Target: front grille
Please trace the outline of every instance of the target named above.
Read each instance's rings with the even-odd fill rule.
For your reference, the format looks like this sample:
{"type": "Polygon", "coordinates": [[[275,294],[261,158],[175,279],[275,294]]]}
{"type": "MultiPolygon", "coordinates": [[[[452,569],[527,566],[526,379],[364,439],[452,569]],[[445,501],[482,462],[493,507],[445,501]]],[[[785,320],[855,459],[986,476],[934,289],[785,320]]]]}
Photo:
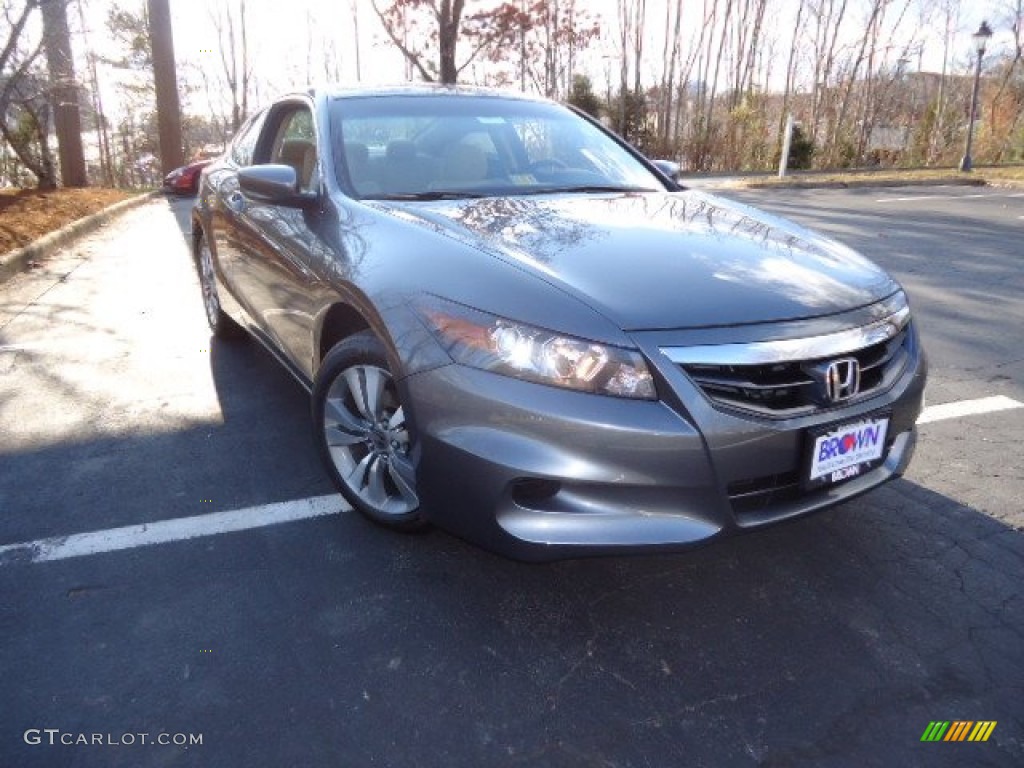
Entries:
{"type": "MultiPolygon", "coordinates": [[[[680,366],[714,403],[723,407],[748,411],[774,418],[787,418],[809,414],[833,404],[825,400],[822,384],[811,375],[812,370],[835,357],[752,365],[713,365],[687,363],[680,366]]],[[[908,359],[908,327],[891,338],[841,356],[857,358],[860,368],[860,387],[858,395],[842,404],[855,402],[881,393],[891,387],[902,372],[908,359]]]]}

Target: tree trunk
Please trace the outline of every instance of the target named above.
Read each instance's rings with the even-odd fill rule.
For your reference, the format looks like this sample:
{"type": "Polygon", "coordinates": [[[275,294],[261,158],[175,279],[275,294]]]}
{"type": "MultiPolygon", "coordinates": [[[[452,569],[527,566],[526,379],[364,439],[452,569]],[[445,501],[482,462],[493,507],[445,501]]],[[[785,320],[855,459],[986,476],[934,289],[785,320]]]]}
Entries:
{"type": "Polygon", "coordinates": [[[790,109],[790,103],[794,87],[796,74],[796,58],[798,42],[801,37],[804,11],[805,7],[805,0],[801,0],[798,9],[789,57],[787,65],[782,107],[779,117],[777,129],[777,146],[780,153],[782,148],[784,127],[790,109]]]}
{"type": "Polygon", "coordinates": [[[239,0],[239,15],[241,46],[241,120],[247,119],[249,112],[249,100],[250,84],[252,71],[249,57],[245,0],[239,0]]]}
{"type": "MultiPolygon", "coordinates": [[[[361,49],[359,27],[359,21],[358,0],[353,0],[351,6],[353,21],[353,42],[356,77],[356,82],[361,82],[361,49]]],[[[411,74],[406,78],[411,80],[411,74]]]]}
{"type": "Polygon", "coordinates": [[[618,8],[620,25],[620,43],[621,53],[620,78],[618,128],[619,135],[626,139],[630,138],[627,131],[627,95],[629,67],[629,41],[631,26],[629,8],[627,0],[619,0],[618,8]]]}
{"type": "Polygon", "coordinates": [[[635,0],[634,41],[634,83],[633,92],[638,98],[642,92],[641,83],[641,64],[643,56],[644,31],[646,19],[646,0],[635,0]]]}
{"type": "Polygon", "coordinates": [[[456,48],[464,0],[442,0],[440,8],[439,23],[439,63],[440,83],[453,84],[457,83],[458,69],[456,63],[456,48]]]}
{"type": "Polygon", "coordinates": [[[680,50],[682,4],[678,1],[675,5],[675,16],[673,24],[671,15],[672,3],[666,3],[666,37],[663,57],[665,64],[662,77],[663,111],[660,135],[663,151],[670,152],[674,156],[676,149],[673,145],[670,149],[670,140],[672,133],[673,102],[675,83],[675,73],[680,50]],[[672,29],[671,35],[667,32],[672,29]]]}
{"type": "Polygon", "coordinates": [[[166,174],[184,164],[181,119],[172,32],[168,0],[148,0],[149,29],[152,51],[162,174],[166,174]]]}
{"type": "Polygon", "coordinates": [[[53,106],[55,131],[57,136],[62,183],[67,187],[84,187],[88,185],[81,134],[81,125],[77,86],[74,71],[67,17],[66,0],[43,0],[42,5],[44,42],[51,83],[51,102],[53,106]]]}
{"type": "MultiPolygon", "coordinates": [[[[725,45],[721,45],[716,56],[713,73],[710,79],[710,92],[707,100],[704,142],[709,147],[711,146],[713,125],[714,109],[717,93],[719,75],[726,47],[725,45]]],[[[727,0],[721,28],[723,39],[730,22],[734,6],[733,0],[727,0]]],[[[704,170],[711,170],[710,165],[704,170]]]]}

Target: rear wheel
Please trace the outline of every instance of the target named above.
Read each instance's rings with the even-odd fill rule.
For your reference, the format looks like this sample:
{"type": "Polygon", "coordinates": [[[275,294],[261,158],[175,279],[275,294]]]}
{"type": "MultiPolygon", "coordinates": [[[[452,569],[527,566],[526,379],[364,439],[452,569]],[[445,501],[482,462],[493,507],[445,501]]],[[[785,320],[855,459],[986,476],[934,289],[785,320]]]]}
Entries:
{"type": "Polygon", "coordinates": [[[236,338],[242,335],[242,328],[224,312],[220,303],[216,283],[212,254],[205,236],[200,235],[196,244],[196,262],[205,311],[209,326],[214,335],[219,338],[236,338]]]}
{"type": "Polygon", "coordinates": [[[411,439],[404,408],[381,342],[371,332],[361,332],[339,343],[324,358],[313,390],[313,413],[315,436],[320,453],[335,485],[354,508],[376,523],[395,530],[409,531],[423,529],[427,525],[421,513],[413,466],[410,457],[411,439]]]}

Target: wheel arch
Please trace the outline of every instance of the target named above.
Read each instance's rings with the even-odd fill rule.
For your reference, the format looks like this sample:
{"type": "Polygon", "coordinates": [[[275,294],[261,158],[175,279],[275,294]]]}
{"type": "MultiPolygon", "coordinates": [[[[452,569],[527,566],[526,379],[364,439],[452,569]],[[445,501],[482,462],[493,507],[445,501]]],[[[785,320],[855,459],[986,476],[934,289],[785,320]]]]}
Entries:
{"type": "Polygon", "coordinates": [[[326,356],[338,343],[360,332],[370,331],[384,347],[391,371],[402,387],[408,375],[450,364],[452,360],[419,317],[408,298],[390,300],[383,308],[379,307],[353,285],[334,286],[330,301],[324,303],[314,317],[310,365],[311,377],[315,379],[326,356]]]}
{"type": "Polygon", "coordinates": [[[318,371],[323,360],[333,347],[345,339],[364,330],[372,330],[390,351],[390,340],[380,332],[379,324],[371,323],[366,312],[357,307],[351,302],[341,298],[321,310],[315,328],[312,368],[314,374],[318,371]]]}

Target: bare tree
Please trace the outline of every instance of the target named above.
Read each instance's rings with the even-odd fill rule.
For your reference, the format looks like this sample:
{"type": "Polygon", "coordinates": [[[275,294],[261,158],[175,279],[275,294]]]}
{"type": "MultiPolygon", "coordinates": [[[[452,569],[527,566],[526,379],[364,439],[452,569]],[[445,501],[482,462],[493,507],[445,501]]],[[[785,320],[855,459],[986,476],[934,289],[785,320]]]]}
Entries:
{"type": "Polygon", "coordinates": [[[666,2],[665,28],[666,32],[662,55],[664,65],[660,82],[661,98],[661,112],[659,116],[659,137],[661,144],[660,151],[665,154],[670,154],[670,136],[672,129],[673,101],[677,64],[680,55],[681,37],[682,2],[666,2]]]}
{"type": "Polygon", "coordinates": [[[39,40],[34,44],[24,42],[24,34],[32,14],[39,8],[39,0],[26,0],[21,6],[14,0],[3,0],[2,12],[9,31],[0,48],[0,133],[23,167],[35,176],[37,187],[41,189],[54,189],[57,185],[55,163],[49,143],[50,125],[50,108],[47,85],[42,73],[35,66],[43,50],[43,40],[39,40]]]}
{"type": "Polygon", "coordinates": [[[16,4],[10,0],[4,0],[2,7],[4,19],[7,25],[9,33],[0,50],[0,73],[6,72],[8,65],[16,61],[18,53],[18,47],[23,32],[33,11],[38,7],[38,0],[27,0],[15,14],[16,4]]]}
{"type": "MultiPolygon", "coordinates": [[[[725,9],[722,15],[718,49],[713,70],[709,70],[709,86],[704,104],[705,118],[703,122],[704,138],[704,146],[710,149],[712,141],[714,108],[716,99],[720,73],[726,49],[723,40],[735,7],[735,0],[726,0],[725,9]]],[[[711,49],[709,45],[708,54],[708,60],[710,64],[711,49]]],[[[704,162],[710,162],[710,151],[704,162]]]]}
{"type": "Polygon", "coordinates": [[[848,4],[847,0],[808,0],[807,9],[814,28],[812,98],[811,123],[810,134],[815,139],[819,139],[821,126],[827,112],[831,107],[831,82],[835,71],[838,43],[845,18],[848,4]]]}
{"type": "Polygon", "coordinates": [[[359,0],[351,0],[351,8],[353,20],[353,45],[355,57],[356,82],[362,81],[361,62],[361,46],[359,28],[359,0]]]}
{"type": "Polygon", "coordinates": [[[223,0],[210,11],[210,17],[220,43],[219,51],[224,79],[230,98],[230,122],[232,131],[236,131],[248,115],[250,97],[254,91],[253,66],[248,45],[248,30],[246,0],[237,0],[237,2],[227,2],[223,0]]]}
{"type": "Polygon", "coordinates": [[[40,73],[27,70],[19,75],[15,83],[5,91],[7,117],[14,117],[9,123],[7,118],[0,122],[0,132],[23,166],[36,177],[38,190],[51,190],[57,188],[57,169],[50,142],[50,110],[46,78],[40,73]]]}
{"type": "Polygon", "coordinates": [[[632,14],[627,0],[619,0],[618,5],[620,60],[619,103],[618,118],[618,133],[625,137],[627,133],[627,94],[629,74],[629,43],[631,35],[632,14]]]}
{"type": "Polygon", "coordinates": [[[114,186],[113,168],[107,120],[105,113],[97,65],[97,56],[90,44],[88,27],[86,23],[82,0],[77,0],[78,17],[81,28],[82,40],[87,53],[87,64],[97,143],[99,149],[100,171],[103,185],[114,186]]]}
{"type": "Polygon", "coordinates": [[[491,64],[508,62],[507,50],[517,49],[518,78],[520,89],[526,91],[527,78],[538,91],[551,98],[565,98],[572,89],[577,57],[599,34],[600,28],[596,18],[587,12],[578,8],[575,0],[535,0],[530,4],[521,0],[517,3],[506,2],[487,13],[478,13],[474,18],[479,26],[474,32],[474,42],[486,46],[487,57],[491,64]]]}
{"type": "Polygon", "coordinates": [[[1016,82],[1015,77],[1024,67],[1024,5],[1024,0],[1007,0],[1003,10],[1004,25],[1011,30],[1013,37],[1010,54],[1002,64],[1003,70],[996,93],[991,99],[989,124],[993,139],[993,159],[997,161],[1002,160],[1013,142],[1024,115],[1024,83],[1016,82]],[[997,126],[1002,122],[1001,139],[996,136],[997,126]],[[1008,119],[1000,120],[1000,115],[1006,115],[1008,119]],[[1011,87],[1016,83],[1017,88],[1011,87]]]}
{"type": "Polygon", "coordinates": [[[948,73],[950,62],[952,39],[955,33],[960,13],[960,0],[944,0],[942,8],[943,14],[943,61],[935,110],[935,115],[929,145],[928,158],[929,162],[936,160],[941,151],[941,142],[945,127],[946,102],[948,73]]]}
{"type": "Polygon", "coordinates": [[[641,92],[641,64],[643,56],[643,46],[645,34],[646,18],[646,0],[634,0],[633,44],[634,68],[634,83],[633,90],[635,95],[641,92]]]}
{"type": "Polygon", "coordinates": [[[646,15],[646,0],[618,0],[617,13],[619,27],[620,75],[618,102],[618,131],[625,138],[635,141],[639,126],[644,122],[642,112],[646,112],[645,96],[642,87],[642,61],[644,42],[646,15]]]}
{"type": "Polygon", "coordinates": [[[786,70],[786,75],[782,105],[778,120],[777,131],[779,152],[781,153],[784,125],[790,110],[791,100],[796,81],[798,59],[797,54],[799,48],[797,42],[805,36],[805,20],[806,0],[800,0],[795,23],[786,70]]]}
{"type": "Polygon", "coordinates": [[[841,154],[840,139],[846,126],[845,121],[853,87],[868,50],[874,51],[877,45],[879,16],[883,10],[888,0],[871,0],[870,15],[866,25],[866,33],[861,38],[860,44],[855,59],[848,67],[845,73],[845,85],[842,89],[842,95],[839,99],[836,113],[831,123],[828,142],[827,155],[833,164],[837,163],[841,154]]]}
{"type": "Polygon", "coordinates": [[[389,37],[410,64],[424,80],[431,82],[437,80],[443,83],[455,83],[461,68],[456,63],[457,45],[465,0],[441,0],[439,4],[434,0],[393,0],[390,5],[382,8],[378,4],[378,0],[371,0],[374,10],[389,37]],[[419,47],[410,41],[409,29],[424,29],[429,47],[436,45],[437,62],[429,61],[427,50],[419,47]],[[410,18],[417,14],[427,14],[433,23],[426,23],[410,18]]]}
{"type": "Polygon", "coordinates": [[[159,154],[158,120],[154,117],[156,109],[156,94],[153,51],[147,2],[134,2],[111,6],[108,10],[104,33],[112,45],[106,45],[100,61],[118,71],[117,80],[120,112],[118,124],[109,143],[111,172],[118,185],[136,187],[151,183],[146,156],[159,154]]]}

